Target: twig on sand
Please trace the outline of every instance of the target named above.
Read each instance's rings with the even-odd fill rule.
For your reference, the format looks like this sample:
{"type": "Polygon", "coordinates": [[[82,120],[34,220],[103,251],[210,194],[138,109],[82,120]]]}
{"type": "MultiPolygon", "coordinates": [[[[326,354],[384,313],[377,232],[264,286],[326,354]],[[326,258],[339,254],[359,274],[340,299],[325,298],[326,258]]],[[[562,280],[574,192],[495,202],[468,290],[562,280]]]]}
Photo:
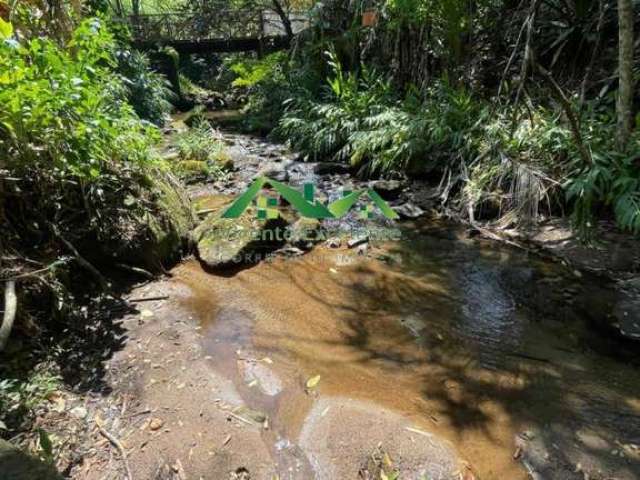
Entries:
{"type": "Polygon", "coordinates": [[[166,300],[170,298],[168,295],[160,295],[160,296],[132,298],[127,301],[130,303],[134,303],[149,302],[153,301],[166,300]]]}
{"type": "Polygon", "coordinates": [[[129,480],[133,480],[133,476],[129,465],[126,452],[121,442],[110,433],[104,429],[101,419],[96,417],[95,421],[97,427],[100,434],[105,438],[117,449],[120,454],[123,461],[126,472],[127,478],[129,480]]]}

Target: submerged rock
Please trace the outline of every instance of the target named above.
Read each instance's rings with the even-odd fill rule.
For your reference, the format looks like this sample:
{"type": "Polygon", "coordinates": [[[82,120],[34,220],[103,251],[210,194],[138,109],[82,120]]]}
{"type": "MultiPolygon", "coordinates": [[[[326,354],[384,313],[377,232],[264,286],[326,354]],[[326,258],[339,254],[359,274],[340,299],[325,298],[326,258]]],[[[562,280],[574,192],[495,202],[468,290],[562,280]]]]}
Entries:
{"type": "Polygon", "coordinates": [[[465,469],[464,464],[449,443],[433,434],[411,424],[401,415],[371,403],[344,398],[322,398],[316,402],[305,421],[300,434],[299,445],[307,456],[314,470],[316,479],[323,480],[361,478],[359,471],[367,470],[368,475],[376,475],[367,465],[372,454],[381,449],[388,453],[388,458],[392,460],[392,465],[385,465],[389,471],[399,472],[399,478],[408,479],[430,478],[446,480],[459,480],[461,471],[465,469]]]}
{"type": "Polygon", "coordinates": [[[397,199],[402,191],[404,186],[402,182],[397,180],[376,180],[378,181],[371,182],[370,186],[385,200],[393,200],[397,199]]]}
{"type": "Polygon", "coordinates": [[[422,209],[412,203],[409,202],[396,207],[392,207],[395,212],[403,219],[416,219],[424,216],[426,212],[422,209]]]}

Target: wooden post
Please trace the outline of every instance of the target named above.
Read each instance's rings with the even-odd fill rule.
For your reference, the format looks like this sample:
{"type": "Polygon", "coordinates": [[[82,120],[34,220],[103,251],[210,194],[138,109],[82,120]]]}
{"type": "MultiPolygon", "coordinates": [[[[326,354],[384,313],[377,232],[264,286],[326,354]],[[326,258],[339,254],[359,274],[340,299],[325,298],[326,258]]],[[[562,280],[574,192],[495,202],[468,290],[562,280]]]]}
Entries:
{"type": "Polygon", "coordinates": [[[265,51],[264,44],[265,30],[264,11],[260,9],[259,14],[259,22],[258,45],[258,58],[261,59],[264,57],[265,51]]]}

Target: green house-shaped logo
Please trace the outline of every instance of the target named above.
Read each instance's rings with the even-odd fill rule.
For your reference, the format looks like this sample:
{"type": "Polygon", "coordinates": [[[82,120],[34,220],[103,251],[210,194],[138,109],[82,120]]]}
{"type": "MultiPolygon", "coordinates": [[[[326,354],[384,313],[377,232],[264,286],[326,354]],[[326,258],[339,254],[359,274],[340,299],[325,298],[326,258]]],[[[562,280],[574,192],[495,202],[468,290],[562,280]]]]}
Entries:
{"type": "MultiPolygon", "coordinates": [[[[295,209],[302,217],[317,219],[335,219],[344,217],[356,204],[362,197],[368,197],[387,219],[397,219],[398,215],[382,198],[379,194],[372,189],[363,190],[354,192],[346,191],[341,198],[329,204],[325,205],[314,199],[315,191],[315,185],[308,183],[304,185],[302,193],[280,182],[264,177],[260,177],[254,181],[244,193],[234,201],[230,207],[223,213],[222,218],[239,218],[255,198],[258,207],[257,214],[258,218],[264,219],[277,218],[278,214],[278,199],[261,195],[262,189],[268,186],[272,188],[295,209]]],[[[367,219],[372,217],[373,211],[370,204],[360,210],[360,217],[367,219]]]]}

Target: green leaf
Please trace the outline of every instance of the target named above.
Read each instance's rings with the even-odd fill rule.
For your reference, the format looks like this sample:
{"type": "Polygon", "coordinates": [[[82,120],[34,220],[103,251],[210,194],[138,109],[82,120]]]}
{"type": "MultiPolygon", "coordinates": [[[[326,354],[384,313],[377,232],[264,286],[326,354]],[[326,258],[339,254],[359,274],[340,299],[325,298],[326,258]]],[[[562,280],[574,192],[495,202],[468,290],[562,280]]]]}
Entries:
{"type": "Polygon", "coordinates": [[[48,459],[53,459],[53,446],[50,438],[46,431],[42,429],[38,429],[39,437],[39,443],[44,455],[48,459]]]}
{"type": "Polygon", "coordinates": [[[6,21],[1,18],[0,19],[0,40],[6,40],[12,37],[13,33],[13,27],[11,23],[6,21]]]}

